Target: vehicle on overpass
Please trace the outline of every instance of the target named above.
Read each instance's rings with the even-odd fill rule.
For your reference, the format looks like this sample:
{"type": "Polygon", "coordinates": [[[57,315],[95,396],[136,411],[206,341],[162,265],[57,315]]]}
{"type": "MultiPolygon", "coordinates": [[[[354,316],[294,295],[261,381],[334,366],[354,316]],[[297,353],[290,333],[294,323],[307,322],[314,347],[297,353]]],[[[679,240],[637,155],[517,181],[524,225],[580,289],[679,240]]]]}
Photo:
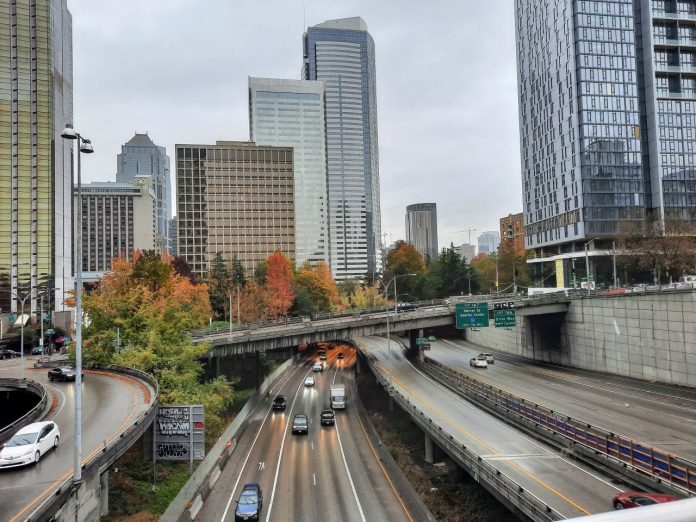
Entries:
{"type": "Polygon", "coordinates": [[[58,426],[52,421],[40,422],[30,424],[19,430],[0,450],[0,468],[7,468],[16,467],[39,462],[40,457],[52,449],[58,447],[60,440],[60,432],[58,426]]]}
{"type": "Polygon", "coordinates": [[[480,355],[470,359],[470,366],[477,368],[487,368],[488,366],[488,362],[486,357],[481,355],[480,355]]]}
{"type": "Polygon", "coordinates": [[[397,306],[397,312],[399,312],[414,311],[418,309],[417,305],[413,303],[404,302],[402,303],[398,303],[397,306]]]}
{"type": "Polygon", "coordinates": [[[648,493],[632,491],[626,491],[617,494],[613,497],[612,504],[616,510],[664,503],[679,500],[679,498],[673,495],[654,493],[648,493]]]}
{"type": "Polygon", "coordinates": [[[260,520],[260,515],[263,501],[261,487],[257,484],[253,483],[251,484],[245,484],[236,503],[237,505],[235,512],[235,521],[260,520]]]}
{"type": "MultiPolygon", "coordinates": [[[[71,367],[58,367],[52,369],[48,371],[48,377],[50,382],[56,380],[65,382],[66,381],[76,381],[76,372],[75,368],[71,367]]],[[[83,371],[82,377],[84,377],[84,373],[83,371]]]]}
{"type": "Polygon", "coordinates": [[[345,386],[344,384],[332,384],[330,387],[330,405],[332,409],[345,409],[347,400],[345,386]]]}
{"type": "Polygon", "coordinates": [[[292,434],[308,434],[308,417],[304,414],[296,414],[293,420],[292,427],[292,434]]]}

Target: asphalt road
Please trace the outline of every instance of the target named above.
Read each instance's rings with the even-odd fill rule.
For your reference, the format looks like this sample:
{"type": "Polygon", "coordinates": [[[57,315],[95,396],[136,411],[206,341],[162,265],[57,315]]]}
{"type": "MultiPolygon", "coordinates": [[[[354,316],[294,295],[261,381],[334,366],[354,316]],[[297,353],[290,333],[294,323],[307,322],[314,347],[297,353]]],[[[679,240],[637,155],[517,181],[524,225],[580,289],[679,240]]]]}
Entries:
{"type": "Polygon", "coordinates": [[[696,462],[696,390],[634,379],[533,361],[516,356],[493,352],[497,361],[486,369],[470,368],[469,359],[481,352],[482,348],[462,340],[440,340],[431,344],[432,348],[426,355],[445,365],[489,384],[577,419],[678,455],[686,459],[696,462]]]}
{"type": "Polygon", "coordinates": [[[237,498],[244,484],[257,483],[261,486],[264,499],[261,521],[373,521],[377,520],[404,521],[411,520],[389,483],[367,440],[355,407],[350,404],[355,398],[354,366],[356,358],[353,348],[341,347],[327,350],[326,367],[323,372],[313,372],[311,366],[314,361],[306,360],[292,366],[272,389],[263,405],[255,413],[236,450],[198,516],[197,521],[233,522],[237,498]],[[334,382],[347,384],[348,404],[346,410],[336,410],[336,425],[321,427],[320,411],[328,406],[329,385],[334,382]],[[292,418],[298,413],[306,413],[310,421],[309,435],[291,435],[292,418]],[[285,394],[288,408],[283,412],[272,412],[271,401],[276,394],[285,394]],[[303,383],[306,375],[313,375],[317,378],[315,387],[305,387],[303,383]],[[339,351],[346,355],[343,361],[336,359],[339,351]]]}
{"type": "Polygon", "coordinates": [[[555,449],[520,432],[466,401],[419,371],[405,358],[398,343],[391,341],[391,351],[387,347],[387,339],[380,337],[366,337],[356,339],[364,351],[378,366],[383,373],[391,377],[395,389],[408,396],[417,407],[441,426],[443,431],[487,461],[522,487],[568,518],[612,510],[611,499],[616,493],[629,488],[605,475],[563,455],[555,449]]]}
{"type": "MultiPolygon", "coordinates": [[[[74,409],[75,383],[48,382],[47,369],[32,369],[35,357],[25,357],[25,377],[39,382],[45,385],[53,398],[53,406],[44,420],[53,420],[58,424],[61,435],[61,446],[43,456],[36,466],[0,470],[0,521],[18,522],[26,517],[65,480],[72,475],[74,458],[74,409]]],[[[150,405],[146,403],[146,385],[130,377],[99,372],[85,371],[83,386],[83,432],[82,459],[83,463],[126,428],[150,405]]],[[[0,361],[0,376],[19,377],[19,359],[0,361]]]]}

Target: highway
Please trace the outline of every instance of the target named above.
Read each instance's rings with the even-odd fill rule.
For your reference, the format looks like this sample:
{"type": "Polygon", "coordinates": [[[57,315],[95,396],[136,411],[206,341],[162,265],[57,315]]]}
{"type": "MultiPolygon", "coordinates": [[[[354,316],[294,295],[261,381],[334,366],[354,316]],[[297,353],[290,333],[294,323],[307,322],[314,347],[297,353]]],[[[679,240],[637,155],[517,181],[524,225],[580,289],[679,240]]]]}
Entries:
{"type": "Polygon", "coordinates": [[[473,451],[527,491],[567,518],[612,510],[611,499],[616,493],[629,488],[606,475],[564,456],[554,448],[516,430],[458,396],[418,370],[406,359],[398,343],[392,340],[390,351],[385,338],[375,336],[355,339],[361,348],[383,374],[389,377],[395,390],[407,396],[414,405],[437,423],[444,433],[473,451]]]}
{"type": "MultiPolygon", "coordinates": [[[[33,369],[34,357],[25,357],[25,377],[40,382],[46,386],[53,400],[52,408],[43,420],[53,420],[58,424],[61,435],[61,446],[42,457],[37,466],[0,470],[0,520],[8,522],[18,522],[24,519],[65,480],[71,476],[73,471],[74,407],[75,383],[49,382],[47,376],[48,369],[33,369]]],[[[145,410],[155,398],[153,390],[143,383],[129,376],[89,371],[85,371],[83,387],[83,463],[124,430],[145,410]]],[[[19,359],[0,361],[0,376],[19,377],[19,359]]]]}
{"type": "Polygon", "coordinates": [[[491,385],[566,415],[672,453],[696,463],[696,390],[596,372],[533,361],[516,356],[495,352],[495,363],[486,369],[471,368],[469,359],[482,351],[489,350],[462,340],[441,340],[431,343],[431,349],[425,355],[444,365],[491,385]]]}
{"type": "Polygon", "coordinates": [[[233,522],[237,498],[244,483],[257,483],[261,486],[264,502],[260,519],[268,521],[302,520],[307,521],[372,521],[377,520],[404,521],[415,520],[402,504],[375,455],[365,433],[354,403],[356,396],[354,373],[356,355],[353,348],[339,347],[327,350],[326,367],[323,372],[312,372],[311,360],[303,360],[289,369],[269,393],[266,400],[254,414],[231,459],[197,517],[198,521],[233,522]],[[329,384],[345,383],[348,395],[348,407],[344,410],[336,410],[336,425],[322,427],[319,422],[321,410],[328,406],[329,384]],[[310,423],[308,435],[292,435],[290,425],[296,413],[307,413],[310,423]],[[284,394],[287,399],[286,411],[271,411],[271,401],[276,394],[284,394]],[[315,387],[305,387],[303,383],[306,375],[313,375],[317,378],[315,387]],[[338,351],[346,356],[342,361],[337,359],[338,351]]]}

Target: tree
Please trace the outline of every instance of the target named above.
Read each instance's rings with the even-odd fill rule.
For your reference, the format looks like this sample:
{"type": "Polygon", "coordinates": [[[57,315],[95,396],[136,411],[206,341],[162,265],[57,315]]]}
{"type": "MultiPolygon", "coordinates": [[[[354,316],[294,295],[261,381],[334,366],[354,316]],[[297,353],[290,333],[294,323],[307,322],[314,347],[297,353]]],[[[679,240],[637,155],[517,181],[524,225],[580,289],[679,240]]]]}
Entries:
{"type": "Polygon", "coordinates": [[[196,283],[196,277],[191,268],[191,267],[183,257],[175,256],[171,259],[171,263],[175,271],[180,275],[189,279],[191,283],[196,283]]]}
{"type": "Polygon", "coordinates": [[[316,265],[316,271],[324,287],[328,293],[329,304],[333,307],[337,307],[340,303],[339,290],[329,267],[326,262],[320,261],[316,265]]]}
{"type": "Polygon", "coordinates": [[[211,305],[213,312],[216,317],[224,319],[227,315],[227,311],[232,284],[232,278],[226,262],[223,258],[220,252],[216,252],[211,264],[211,269],[208,275],[208,286],[211,305]]]}
{"type": "Polygon", "coordinates": [[[474,257],[471,261],[471,267],[475,274],[479,286],[479,290],[485,292],[496,292],[496,258],[482,253],[474,257]]]}
{"type": "Polygon", "coordinates": [[[383,275],[383,281],[387,284],[391,281],[394,276],[409,274],[416,274],[415,276],[399,278],[397,285],[398,295],[408,294],[411,300],[417,299],[421,297],[423,293],[424,283],[423,278],[426,268],[423,258],[414,246],[402,241],[398,241],[393,249],[387,253],[386,269],[383,275]]]}
{"type": "Polygon", "coordinates": [[[273,318],[278,318],[286,315],[292,305],[294,300],[293,279],[293,273],[290,261],[280,251],[276,251],[267,258],[267,265],[265,285],[269,316],[273,318]]]}
{"type": "Polygon", "coordinates": [[[436,294],[431,296],[441,298],[453,295],[458,295],[462,293],[469,293],[469,289],[473,293],[478,292],[478,281],[475,274],[464,258],[463,259],[451,244],[449,248],[443,248],[437,260],[433,261],[428,267],[428,287],[433,288],[436,294]]]}
{"type": "Polygon", "coordinates": [[[318,312],[329,311],[331,307],[330,297],[329,292],[319,274],[308,265],[304,265],[295,277],[295,301],[293,307],[294,311],[301,315],[308,315],[318,312]]]}
{"type": "Polygon", "coordinates": [[[264,321],[268,319],[268,306],[267,293],[264,287],[258,284],[254,279],[247,282],[242,291],[240,307],[241,309],[241,320],[246,323],[252,323],[264,321]]]}

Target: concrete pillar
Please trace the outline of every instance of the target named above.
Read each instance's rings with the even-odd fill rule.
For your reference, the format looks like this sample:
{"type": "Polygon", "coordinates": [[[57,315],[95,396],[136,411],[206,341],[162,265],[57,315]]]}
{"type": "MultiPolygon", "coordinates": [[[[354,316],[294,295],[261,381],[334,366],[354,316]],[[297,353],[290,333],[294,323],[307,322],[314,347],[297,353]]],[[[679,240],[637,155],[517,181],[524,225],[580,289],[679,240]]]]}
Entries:
{"type": "Polygon", "coordinates": [[[360,374],[362,373],[361,360],[360,356],[357,356],[356,359],[356,374],[360,374]]]}
{"type": "Polygon", "coordinates": [[[109,473],[108,468],[105,472],[100,475],[100,516],[102,517],[108,515],[109,511],[109,473]]]}
{"type": "Polygon", "coordinates": [[[216,378],[220,376],[221,357],[219,356],[218,356],[214,358],[215,361],[214,366],[215,368],[214,373],[216,378]]]}
{"type": "Polygon", "coordinates": [[[425,451],[425,461],[430,464],[433,464],[434,461],[433,456],[433,442],[429,434],[426,432],[424,433],[425,451]]]}
{"type": "Polygon", "coordinates": [[[260,386],[262,381],[261,380],[261,371],[260,356],[260,352],[256,350],[255,355],[255,362],[256,382],[256,386],[257,390],[260,386]]]}
{"type": "Polygon", "coordinates": [[[392,413],[394,412],[394,400],[392,396],[389,396],[389,403],[388,401],[389,412],[392,413]]]}

